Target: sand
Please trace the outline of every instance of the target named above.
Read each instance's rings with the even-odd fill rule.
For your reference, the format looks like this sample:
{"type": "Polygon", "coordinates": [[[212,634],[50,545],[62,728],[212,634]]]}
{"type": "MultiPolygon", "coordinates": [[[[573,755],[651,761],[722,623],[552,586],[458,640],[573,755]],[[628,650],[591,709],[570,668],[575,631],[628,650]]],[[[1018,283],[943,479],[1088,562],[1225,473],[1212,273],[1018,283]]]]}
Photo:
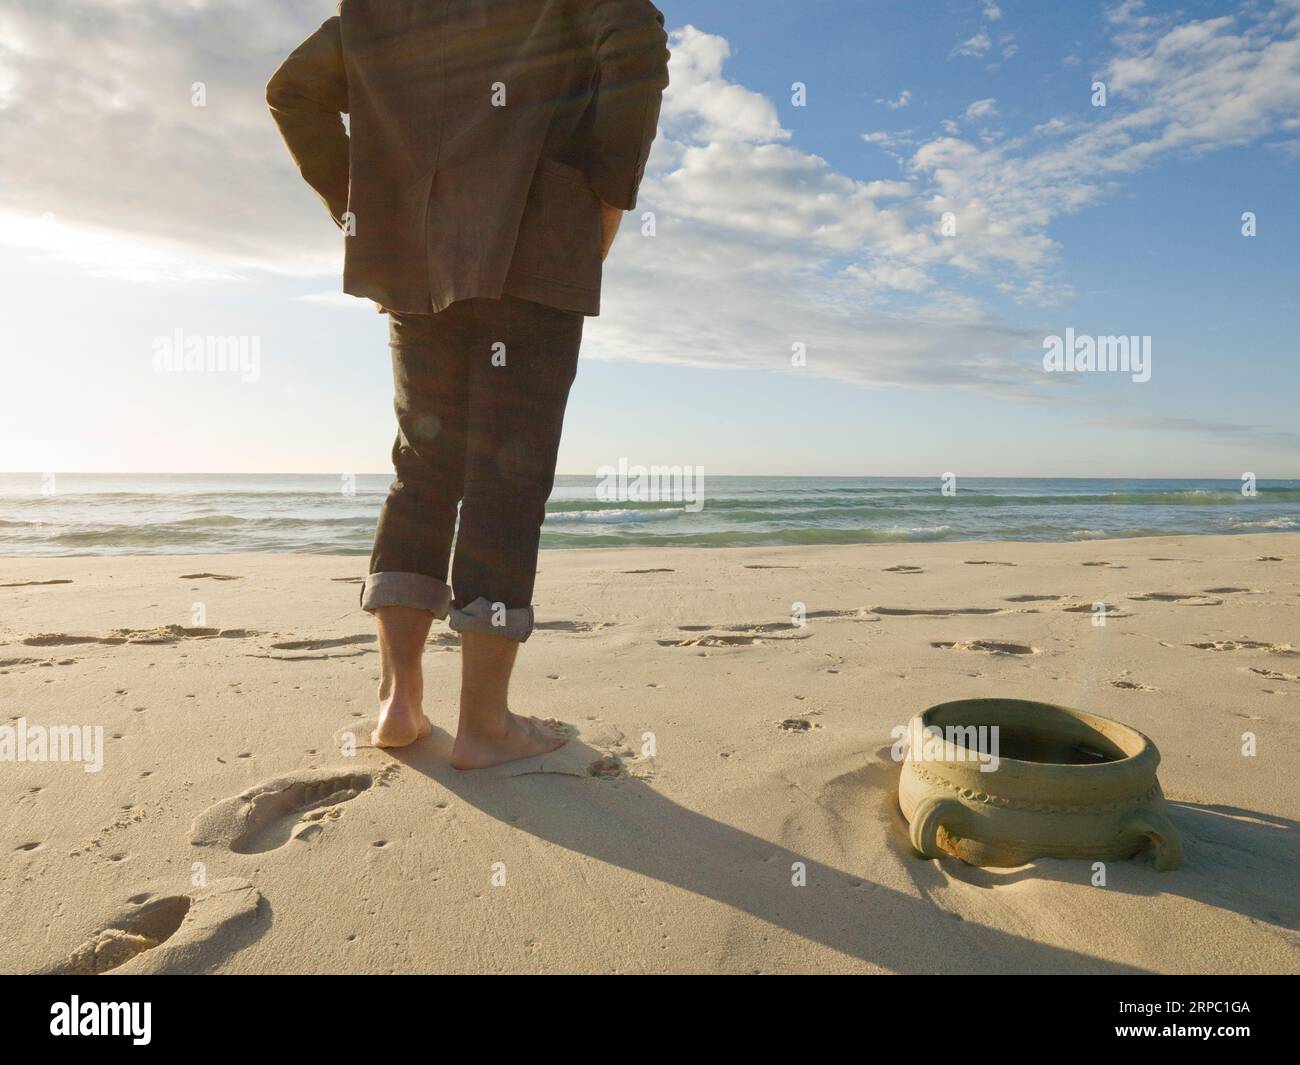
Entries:
{"type": "Polygon", "coordinates": [[[371,622],[356,606],[364,557],[247,555],[0,560],[0,690],[4,724],[103,726],[102,770],[71,762],[1,762],[0,971],[253,972],[1297,972],[1297,719],[1300,691],[1300,534],[1031,544],[979,544],[544,552],[537,596],[539,629],[524,650],[515,688],[515,709],[571,722],[577,737],[557,754],[496,769],[460,774],[447,766],[459,668],[456,636],[436,624],[424,663],[433,737],[399,753],[367,748],[379,662],[371,622]],[[995,695],[1049,700],[1115,717],[1149,734],[1163,754],[1160,777],[1186,852],[1179,872],[1156,872],[1148,855],[1108,864],[1100,887],[1088,861],[1041,860],[1019,869],[983,869],[911,855],[898,805],[890,732],[919,710],[947,699],[995,695]],[[1092,624],[1096,601],[1113,606],[1104,627],[1092,624]],[[801,602],[808,624],[790,624],[801,602]]]}

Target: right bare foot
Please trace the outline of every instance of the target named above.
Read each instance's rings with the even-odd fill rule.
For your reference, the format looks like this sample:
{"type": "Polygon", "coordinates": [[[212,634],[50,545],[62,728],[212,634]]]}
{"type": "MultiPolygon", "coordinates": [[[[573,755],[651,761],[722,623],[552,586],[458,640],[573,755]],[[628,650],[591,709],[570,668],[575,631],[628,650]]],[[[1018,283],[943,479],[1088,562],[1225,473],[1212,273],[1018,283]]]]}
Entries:
{"type": "Polygon", "coordinates": [[[568,743],[569,737],[548,723],[532,717],[525,718],[507,711],[505,732],[494,734],[472,733],[461,727],[454,742],[450,761],[453,767],[462,770],[478,769],[548,753],[568,743]]]}

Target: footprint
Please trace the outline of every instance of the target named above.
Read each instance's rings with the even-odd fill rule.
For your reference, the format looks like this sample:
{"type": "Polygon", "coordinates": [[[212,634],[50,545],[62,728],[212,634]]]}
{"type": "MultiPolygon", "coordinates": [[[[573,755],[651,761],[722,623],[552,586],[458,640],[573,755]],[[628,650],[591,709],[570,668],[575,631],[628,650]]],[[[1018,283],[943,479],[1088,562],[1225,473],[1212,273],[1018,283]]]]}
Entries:
{"type": "Polygon", "coordinates": [[[1293,675],[1262,668],[1250,667],[1250,672],[1260,675],[1268,679],[1275,680],[1282,680],[1294,682],[1300,682],[1300,676],[1293,675]]]}
{"type": "Polygon", "coordinates": [[[149,629],[114,629],[105,637],[71,635],[63,633],[45,633],[25,638],[22,643],[28,646],[58,646],[88,644],[119,645],[131,643],[138,644],[172,644],[182,640],[219,638],[240,639],[258,635],[250,630],[205,628],[188,628],[173,624],[149,629]]]}
{"type": "MultiPolygon", "coordinates": [[[[98,975],[130,965],[133,974],[193,973],[206,971],[231,952],[233,926],[257,918],[263,897],[247,880],[228,878],[214,882],[190,895],[167,896],[133,907],[93,932],[63,960],[42,975],[98,975]]],[[[142,893],[132,899],[148,900],[149,893],[142,893]]]]}
{"type": "Polygon", "coordinates": [[[646,569],[639,569],[627,571],[622,571],[623,574],[630,575],[634,575],[660,573],[672,573],[677,572],[673,569],[665,568],[650,568],[646,569]]]}
{"type": "Polygon", "coordinates": [[[966,651],[976,651],[990,654],[1003,655],[1036,655],[1041,653],[1038,649],[1028,645],[986,640],[972,640],[968,641],[948,641],[934,642],[930,645],[936,648],[966,651]]]}
{"type": "Polygon", "coordinates": [[[778,727],[783,730],[788,732],[801,733],[810,731],[821,726],[802,718],[789,718],[778,723],[778,727]]]}
{"type": "Polygon", "coordinates": [[[1025,594],[1022,595],[1007,597],[1005,601],[1018,603],[1023,602],[1058,601],[1065,597],[1060,595],[1044,594],[1025,594]]]}
{"type": "Polygon", "coordinates": [[[49,580],[39,580],[23,581],[0,584],[0,588],[12,588],[38,586],[58,585],[74,583],[71,579],[51,579],[49,580]]]}
{"type": "MultiPolygon", "coordinates": [[[[1123,613],[1120,608],[1116,605],[1099,601],[1107,617],[1114,618],[1125,618],[1133,615],[1123,613]]],[[[1091,602],[1061,607],[1063,611],[1077,613],[1093,613],[1097,605],[1091,602]]]]}
{"type": "Polygon", "coordinates": [[[1260,562],[1279,562],[1283,561],[1283,558],[1279,556],[1259,556],[1254,560],[1260,562]]]}
{"type": "Polygon", "coordinates": [[[1203,606],[1216,606],[1224,604],[1222,599],[1195,593],[1148,592],[1128,596],[1129,600],[1175,603],[1182,605],[1203,606]]]}
{"type": "Polygon", "coordinates": [[[790,565],[762,564],[747,564],[743,567],[747,569],[758,570],[797,569],[799,570],[800,566],[790,565]]]}
{"type": "Polygon", "coordinates": [[[881,619],[868,609],[858,609],[836,610],[831,609],[806,612],[805,619],[849,620],[858,621],[877,621],[881,619]]]}
{"type": "Polygon", "coordinates": [[[725,634],[711,634],[678,640],[664,639],[657,641],[660,646],[669,647],[711,647],[748,646],[762,642],[763,637],[755,635],[725,634]]]}
{"type": "Polygon", "coordinates": [[[810,638],[812,633],[806,631],[806,626],[797,626],[789,622],[781,622],[716,628],[702,625],[680,626],[678,631],[702,634],[682,639],[662,639],[656,642],[661,646],[690,647],[709,647],[748,646],[768,640],[800,640],[810,638]]]}
{"type": "MultiPolygon", "coordinates": [[[[22,644],[26,646],[59,646],[111,642],[98,637],[88,636],[74,636],[58,633],[40,634],[21,640],[22,644]]],[[[119,643],[126,641],[110,641],[119,643]]]]}
{"type": "Polygon", "coordinates": [[[941,617],[960,615],[993,615],[1011,612],[996,608],[914,608],[873,606],[866,608],[868,612],[884,616],[918,616],[941,617]]]}
{"type": "Polygon", "coordinates": [[[1260,594],[1258,590],[1244,587],[1227,586],[1223,587],[1209,588],[1204,590],[1207,594],[1223,595],[1241,593],[1260,594]]]}
{"type": "Polygon", "coordinates": [[[606,755],[590,763],[586,770],[588,776],[604,779],[615,779],[625,775],[624,768],[620,760],[615,755],[606,755]]]}
{"type": "Polygon", "coordinates": [[[1247,640],[1226,640],[1224,641],[1210,641],[1194,643],[1187,645],[1194,648],[1206,650],[1223,651],[1257,650],[1272,653],[1287,653],[1292,651],[1291,645],[1247,640]]]}
{"type": "Polygon", "coordinates": [[[243,579],[241,576],[235,576],[218,574],[214,573],[203,572],[199,573],[181,575],[178,579],[186,580],[205,579],[211,579],[219,581],[227,581],[243,579]]]}
{"type": "Polygon", "coordinates": [[[207,639],[211,638],[242,639],[256,634],[243,629],[188,628],[173,624],[150,629],[120,629],[111,631],[107,639],[100,642],[119,642],[153,644],[168,644],[190,639],[207,639]]]}
{"type": "Polygon", "coordinates": [[[114,922],[108,927],[97,931],[70,954],[63,968],[63,974],[97,975],[122,966],[143,952],[155,948],[170,938],[180,927],[192,904],[189,896],[174,896],[158,900],[132,915],[114,922]]]}
{"type": "Polygon", "coordinates": [[[345,577],[331,578],[331,582],[355,584],[361,584],[365,583],[365,577],[357,577],[345,577]]]}
{"type": "Polygon", "coordinates": [[[992,565],[1008,567],[1015,567],[1016,563],[1002,561],[980,560],[966,560],[964,564],[971,565],[992,565]]]}
{"type": "Polygon", "coordinates": [[[1128,568],[1125,566],[1116,564],[1109,561],[1086,561],[1081,563],[1083,566],[1094,567],[1128,568]]]}
{"type": "Polygon", "coordinates": [[[614,623],[608,622],[561,621],[539,622],[534,625],[535,630],[548,631],[557,631],[583,633],[598,631],[607,627],[611,627],[614,623]]]}
{"type": "Polygon", "coordinates": [[[1111,681],[1112,686],[1127,690],[1132,690],[1146,692],[1153,692],[1159,690],[1155,688],[1142,683],[1126,679],[1118,679],[1111,681]]]}
{"type": "Polygon", "coordinates": [[[359,634],[352,636],[333,638],[312,639],[280,642],[271,644],[271,649],[278,650],[320,650],[338,647],[375,643],[378,638],[373,634],[359,634]]]}
{"type": "MultiPolygon", "coordinates": [[[[269,645],[272,651],[329,651],[335,648],[349,647],[376,642],[377,638],[374,634],[359,634],[354,636],[285,641],[269,645]]],[[[317,661],[355,657],[377,653],[374,649],[367,647],[360,647],[350,652],[336,653],[281,654],[250,653],[245,656],[276,661],[317,661]]]]}
{"type": "Polygon", "coordinates": [[[339,816],[339,805],[356,797],[374,784],[374,777],[368,773],[315,770],[279,777],[254,786],[237,796],[217,803],[196,818],[191,829],[191,843],[195,846],[224,846],[238,854],[257,854],[280,848],[301,834],[314,835],[320,830],[322,820],[332,820],[339,816]]]}
{"type": "Polygon", "coordinates": [[[885,568],[883,572],[914,573],[920,573],[925,572],[923,568],[919,566],[905,565],[901,564],[885,568]]]}

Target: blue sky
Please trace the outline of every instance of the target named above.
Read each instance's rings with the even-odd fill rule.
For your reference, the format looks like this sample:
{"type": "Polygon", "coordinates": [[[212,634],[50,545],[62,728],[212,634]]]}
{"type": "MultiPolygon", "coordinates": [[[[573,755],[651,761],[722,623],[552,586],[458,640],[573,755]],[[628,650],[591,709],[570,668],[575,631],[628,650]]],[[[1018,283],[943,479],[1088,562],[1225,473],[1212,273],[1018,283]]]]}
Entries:
{"type": "MultiPolygon", "coordinates": [[[[590,322],[560,458],[561,473],[585,473],[619,461],[700,465],[717,474],[1176,476],[1299,477],[1300,248],[1300,0],[1235,3],[805,0],[800,4],[662,1],[675,58],[660,131],[637,212],[654,211],[656,236],[642,236],[631,216],[607,267],[604,315],[590,322]],[[1069,327],[1079,334],[1150,336],[1153,374],[1145,384],[1118,373],[1044,374],[1042,339],[1069,327]],[[1107,83],[1107,107],[1091,106],[1093,82],[1107,83]],[[1244,211],[1256,213],[1258,236],[1241,235],[1244,211]],[[792,83],[807,85],[807,106],[792,106],[792,83]],[[791,366],[792,344],[806,344],[807,365],[791,366]]],[[[298,177],[262,104],[262,85],[281,57],[333,10],[327,0],[201,0],[178,9],[159,0],[23,0],[0,13],[0,188],[0,470],[382,472],[393,433],[384,317],[338,294],[339,237],[298,177]],[[175,333],[257,338],[259,377],[154,370],[154,339],[175,333]],[[206,84],[206,107],[192,106],[193,82],[206,84]]]]}

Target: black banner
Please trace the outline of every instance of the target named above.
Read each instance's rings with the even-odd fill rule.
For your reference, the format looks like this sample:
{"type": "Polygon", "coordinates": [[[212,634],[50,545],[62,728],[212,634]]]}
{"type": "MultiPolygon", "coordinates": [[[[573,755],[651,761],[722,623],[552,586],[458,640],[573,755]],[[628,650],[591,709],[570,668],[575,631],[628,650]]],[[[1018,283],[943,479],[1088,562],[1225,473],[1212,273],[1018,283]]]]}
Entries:
{"type": "Polygon", "coordinates": [[[480,1038],[494,1044],[515,1034],[535,1048],[540,1032],[521,1021],[529,1015],[545,1028],[572,1012],[576,992],[588,1017],[623,1015],[654,1018],[675,1029],[707,1023],[745,1039],[738,1019],[756,1015],[789,1022],[763,1025],[762,1038],[768,1049],[806,1047],[866,1023],[883,1037],[935,1040],[935,1046],[1056,1048],[1073,1052],[1110,1044],[1153,1043],[1177,1048],[1180,1055],[1198,1043],[1214,1053],[1231,1053],[1233,1045],[1279,1040],[1294,1026],[1287,1002],[1295,987],[1286,977],[1171,976],[1107,977],[991,977],[975,973],[961,976],[876,978],[851,991],[861,1002],[846,1014],[841,997],[825,987],[779,988],[769,979],[727,989],[725,1000],[705,1000],[670,979],[607,979],[578,991],[553,981],[515,982],[512,999],[464,977],[255,977],[3,978],[10,1046],[94,1051],[101,1042],[129,1051],[247,1050],[260,1033],[293,1050],[374,1050],[374,1040],[404,1031],[408,1036],[500,1003],[509,1011],[510,1023],[480,1029],[480,1038]]]}

